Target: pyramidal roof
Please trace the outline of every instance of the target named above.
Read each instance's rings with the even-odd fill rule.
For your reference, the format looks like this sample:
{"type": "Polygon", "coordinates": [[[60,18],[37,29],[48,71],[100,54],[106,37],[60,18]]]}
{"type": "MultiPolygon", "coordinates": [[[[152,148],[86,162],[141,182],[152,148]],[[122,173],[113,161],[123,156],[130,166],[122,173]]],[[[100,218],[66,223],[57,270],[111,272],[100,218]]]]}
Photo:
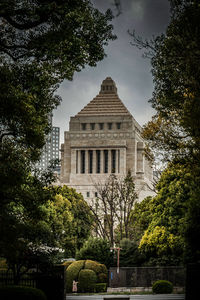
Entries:
{"type": "Polygon", "coordinates": [[[130,112],[128,110],[123,103],[119,98],[117,92],[117,88],[115,83],[112,79],[111,77],[108,77],[104,80],[103,80],[99,94],[82,109],[76,116],[106,116],[110,115],[115,116],[131,116],[130,112]]]}

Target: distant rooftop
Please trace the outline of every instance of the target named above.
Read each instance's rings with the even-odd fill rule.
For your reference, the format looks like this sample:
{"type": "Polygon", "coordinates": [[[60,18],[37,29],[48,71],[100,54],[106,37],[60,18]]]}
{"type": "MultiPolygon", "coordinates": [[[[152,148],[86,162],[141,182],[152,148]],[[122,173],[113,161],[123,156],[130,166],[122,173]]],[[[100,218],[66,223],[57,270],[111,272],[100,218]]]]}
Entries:
{"type": "Polygon", "coordinates": [[[110,115],[123,116],[131,116],[130,112],[128,110],[123,103],[119,98],[117,92],[117,88],[115,83],[112,79],[111,77],[108,77],[104,80],[103,80],[99,94],[82,109],[76,116],[106,116],[110,115]]]}

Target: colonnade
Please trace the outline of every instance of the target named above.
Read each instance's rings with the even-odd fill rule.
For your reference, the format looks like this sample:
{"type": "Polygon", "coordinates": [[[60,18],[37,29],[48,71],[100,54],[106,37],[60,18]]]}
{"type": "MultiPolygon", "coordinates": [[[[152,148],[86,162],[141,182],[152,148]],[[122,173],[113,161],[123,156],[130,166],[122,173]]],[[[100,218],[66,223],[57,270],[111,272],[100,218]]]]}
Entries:
{"type": "Polygon", "coordinates": [[[76,173],[79,174],[94,174],[113,173],[120,173],[120,149],[99,149],[83,150],[79,149],[81,150],[76,150],[76,173]]]}

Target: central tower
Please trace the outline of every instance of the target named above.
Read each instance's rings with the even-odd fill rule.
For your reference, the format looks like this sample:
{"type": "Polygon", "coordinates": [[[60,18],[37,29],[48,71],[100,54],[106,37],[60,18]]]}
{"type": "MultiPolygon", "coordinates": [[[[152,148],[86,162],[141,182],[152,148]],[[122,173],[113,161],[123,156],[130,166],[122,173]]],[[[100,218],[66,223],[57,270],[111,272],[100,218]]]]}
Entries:
{"type": "Polygon", "coordinates": [[[79,192],[81,192],[86,200],[97,196],[95,186],[98,182],[102,184],[111,173],[115,173],[118,176],[125,176],[129,169],[135,179],[136,189],[140,193],[140,198],[146,196],[145,190],[150,190],[146,187],[151,184],[152,178],[152,169],[149,163],[144,156],[143,146],[144,142],[141,136],[141,128],[119,98],[117,92],[117,88],[115,83],[109,76],[102,82],[99,94],[90,102],[75,116],[70,118],[69,131],[65,132],[64,143],[61,147],[61,182],[66,184],[74,188],[79,192]]]}

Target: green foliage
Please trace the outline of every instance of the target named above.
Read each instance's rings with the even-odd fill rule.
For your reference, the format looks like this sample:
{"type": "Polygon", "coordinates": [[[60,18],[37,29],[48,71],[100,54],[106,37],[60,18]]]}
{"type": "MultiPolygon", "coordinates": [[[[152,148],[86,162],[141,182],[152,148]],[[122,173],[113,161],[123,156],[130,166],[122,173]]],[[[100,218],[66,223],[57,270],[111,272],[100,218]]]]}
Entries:
{"type": "Polygon", "coordinates": [[[66,267],[66,271],[67,269],[74,261],[66,261],[61,264],[63,265],[66,267]]]}
{"type": "Polygon", "coordinates": [[[98,262],[90,260],[86,260],[85,263],[84,268],[87,269],[93,270],[96,274],[98,274],[103,273],[107,275],[108,271],[105,265],[103,264],[99,264],[98,262]]]}
{"type": "Polygon", "coordinates": [[[109,267],[112,262],[112,255],[110,251],[110,243],[106,240],[99,238],[94,238],[90,237],[83,245],[83,246],[76,254],[76,259],[88,259],[97,261],[100,263],[105,264],[109,269],[109,267]]]}
{"type": "Polygon", "coordinates": [[[98,276],[98,281],[99,283],[103,283],[107,282],[108,278],[108,276],[106,272],[102,273],[99,273],[98,276]]]}
{"type": "MultiPolygon", "coordinates": [[[[77,281],[79,282],[79,287],[82,290],[86,291],[87,287],[90,289],[94,290],[94,284],[93,279],[92,280],[92,284],[87,286],[85,285],[90,284],[86,282],[88,281],[86,278],[88,273],[89,278],[90,277],[91,276],[89,275],[94,273],[95,275],[95,281],[96,282],[98,283],[107,282],[107,276],[108,272],[106,266],[102,264],[97,263],[96,261],[86,260],[79,260],[81,261],[76,261],[71,263],[68,267],[66,271],[66,284],[67,292],[71,292],[72,290],[72,286],[73,280],[77,281]],[[83,285],[80,285],[81,284],[79,280],[80,271],[83,276],[83,285]],[[83,271],[88,271],[86,272],[81,272],[83,271]],[[105,281],[102,280],[106,279],[105,280],[105,281]]],[[[94,278],[92,274],[91,277],[93,278],[94,278]]]]}
{"type": "MultiPolygon", "coordinates": [[[[82,195],[77,193],[75,190],[64,185],[63,187],[58,186],[53,188],[56,194],[61,196],[69,201],[70,211],[72,218],[69,225],[64,227],[65,233],[64,232],[65,239],[63,242],[63,247],[66,249],[65,252],[66,257],[75,257],[75,251],[81,247],[85,241],[89,236],[92,225],[93,219],[88,205],[86,201],[84,200],[82,195]]],[[[63,214],[65,209],[63,206],[62,212],[63,214]]],[[[84,259],[83,257],[78,259],[84,259]]]]}
{"type": "Polygon", "coordinates": [[[103,293],[107,291],[107,284],[105,283],[98,283],[94,285],[94,289],[96,293],[103,293]]]}
{"type": "Polygon", "coordinates": [[[89,292],[94,290],[94,284],[95,284],[97,280],[97,276],[95,272],[93,270],[89,269],[84,269],[80,271],[79,274],[78,280],[79,284],[78,286],[80,291],[83,292],[89,292]]]}
{"type": "Polygon", "coordinates": [[[79,71],[87,65],[95,66],[97,61],[102,60],[105,55],[104,48],[108,41],[114,39],[112,32],[112,26],[108,23],[112,18],[110,10],[104,14],[95,9],[90,2],[81,0],[75,1],[53,0],[42,2],[35,0],[30,2],[25,0],[20,1],[15,0],[11,1],[0,1],[0,21],[2,25],[0,40],[0,94],[1,99],[0,122],[0,180],[1,184],[0,193],[0,234],[2,238],[0,244],[0,255],[6,257],[18,280],[22,267],[29,268],[39,263],[39,256],[46,263],[50,261],[53,262],[51,255],[57,247],[65,245],[66,249],[71,247],[73,252],[83,244],[84,239],[88,237],[90,227],[88,207],[82,198],[78,197],[75,191],[69,190],[65,193],[71,194],[70,200],[64,195],[55,196],[55,190],[51,192],[50,186],[54,179],[52,173],[48,171],[41,173],[33,167],[39,158],[47,136],[51,128],[49,118],[53,110],[57,107],[61,100],[55,93],[61,82],[65,79],[72,80],[74,72],[79,71]],[[64,238],[62,230],[67,234],[64,238]],[[47,253],[47,260],[44,258],[47,253]]]}
{"type": "Polygon", "coordinates": [[[139,266],[140,265],[144,262],[145,258],[145,254],[144,256],[138,249],[138,244],[137,244],[133,241],[123,238],[120,242],[120,249],[121,247],[120,254],[120,266],[123,267],[139,266]]]}
{"type": "Polygon", "coordinates": [[[153,293],[158,294],[169,294],[173,292],[173,287],[172,283],[166,280],[159,280],[153,283],[155,284],[153,284],[152,289],[153,293]]]}
{"type": "Polygon", "coordinates": [[[72,290],[72,286],[73,280],[77,281],[78,280],[78,276],[81,269],[83,269],[85,262],[84,260],[78,260],[80,261],[76,261],[69,265],[66,271],[66,288],[67,292],[71,292],[72,290]]]}
{"type": "Polygon", "coordinates": [[[152,197],[146,197],[143,201],[135,203],[133,210],[131,212],[129,230],[129,239],[135,242],[135,243],[139,243],[140,240],[144,232],[148,227],[152,219],[152,216],[150,212],[151,206],[150,207],[152,197]]]}
{"type": "Polygon", "coordinates": [[[15,299],[26,300],[46,300],[46,297],[44,293],[40,290],[35,288],[22,286],[1,286],[0,289],[0,298],[2,299],[11,300],[15,298],[15,299]]]}
{"type": "Polygon", "coordinates": [[[188,209],[188,204],[190,201],[190,196],[191,188],[190,183],[192,183],[192,176],[184,166],[171,164],[163,173],[157,186],[158,192],[157,196],[150,200],[149,205],[149,215],[151,215],[151,220],[140,241],[139,249],[146,254],[148,258],[159,258],[158,263],[161,264],[168,264],[170,265],[183,263],[186,250],[185,234],[186,218],[186,212],[188,209]]]}

